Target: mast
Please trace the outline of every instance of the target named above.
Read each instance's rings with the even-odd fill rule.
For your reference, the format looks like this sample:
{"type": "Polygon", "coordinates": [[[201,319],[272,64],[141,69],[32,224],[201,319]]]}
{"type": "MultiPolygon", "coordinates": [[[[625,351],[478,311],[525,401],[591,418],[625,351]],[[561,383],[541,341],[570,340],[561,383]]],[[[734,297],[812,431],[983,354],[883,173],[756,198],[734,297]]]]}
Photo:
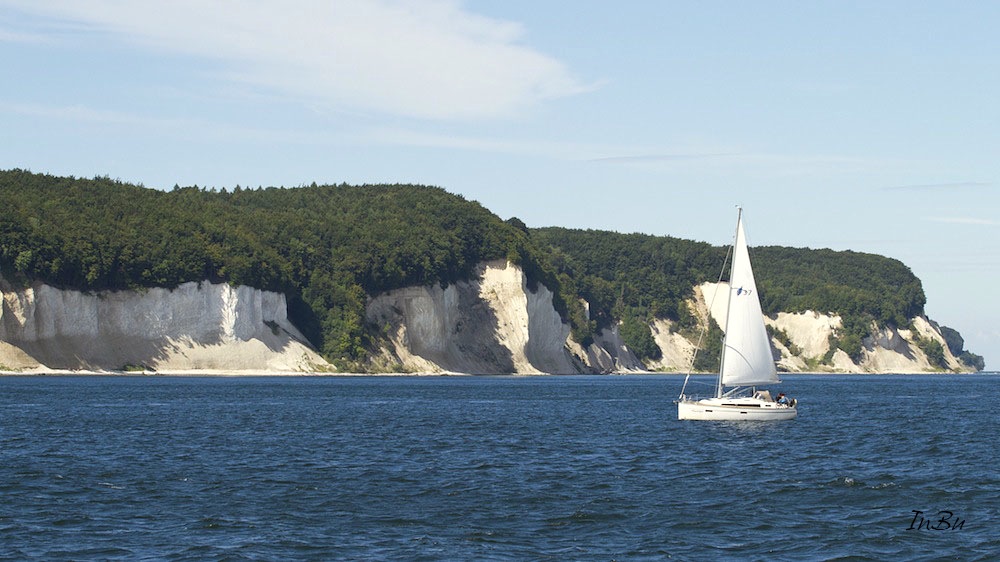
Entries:
{"type": "MultiPolygon", "coordinates": [[[[716,391],[716,398],[721,398],[723,393],[722,375],[724,371],[727,342],[729,336],[730,328],[729,321],[732,308],[732,295],[733,291],[732,284],[733,273],[736,259],[734,250],[734,258],[730,265],[729,291],[728,292],[725,330],[720,361],[720,366],[716,391]]],[[[734,234],[734,247],[739,238],[739,231],[742,214],[742,207],[737,206],[738,212],[738,217],[735,236],[734,234]]]]}

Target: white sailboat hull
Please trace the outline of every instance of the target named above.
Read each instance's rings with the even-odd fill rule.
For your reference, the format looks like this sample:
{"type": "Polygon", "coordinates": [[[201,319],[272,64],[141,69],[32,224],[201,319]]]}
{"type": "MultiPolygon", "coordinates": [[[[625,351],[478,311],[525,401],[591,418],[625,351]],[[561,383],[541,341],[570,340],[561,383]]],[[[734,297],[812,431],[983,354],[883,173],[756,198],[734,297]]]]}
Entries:
{"type": "Polygon", "coordinates": [[[729,282],[725,285],[728,303],[722,327],[725,333],[715,397],[700,399],[683,393],[688,383],[687,377],[678,400],[678,420],[773,421],[794,419],[797,415],[796,400],[779,395],[780,402],[771,398],[770,392],[766,390],[757,391],[756,387],[780,383],[775,366],[770,338],[765,323],[755,279],[753,273],[740,209],[733,248],[729,282]],[[724,393],[726,386],[732,389],[724,393]]]}
{"type": "Polygon", "coordinates": [[[697,400],[678,400],[678,420],[753,421],[771,421],[790,420],[797,416],[796,407],[751,397],[729,398],[722,397],[697,400]]]}

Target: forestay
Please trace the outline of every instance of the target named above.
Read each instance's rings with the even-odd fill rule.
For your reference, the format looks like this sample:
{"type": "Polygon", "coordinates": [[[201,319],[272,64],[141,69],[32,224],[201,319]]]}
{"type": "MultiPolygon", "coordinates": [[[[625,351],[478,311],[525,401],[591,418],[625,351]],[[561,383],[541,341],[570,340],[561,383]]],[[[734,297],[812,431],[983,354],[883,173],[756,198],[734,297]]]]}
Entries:
{"type": "Polygon", "coordinates": [[[722,363],[721,385],[726,386],[744,386],[763,385],[780,382],[777,375],[771,351],[770,342],[764,323],[759,297],[751,266],[743,224],[741,215],[737,227],[730,283],[730,294],[725,331],[726,335],[722,363]]]}

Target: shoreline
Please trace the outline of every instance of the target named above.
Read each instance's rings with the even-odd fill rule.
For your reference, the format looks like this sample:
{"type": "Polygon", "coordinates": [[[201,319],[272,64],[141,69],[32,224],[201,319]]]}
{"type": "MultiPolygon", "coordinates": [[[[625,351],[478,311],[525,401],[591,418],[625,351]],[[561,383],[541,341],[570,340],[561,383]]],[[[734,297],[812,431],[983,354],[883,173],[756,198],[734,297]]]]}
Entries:
{"type": "MultiPolygon", "coordinates": [[[[628,371],[605,373],[518,373],[478,374],[448,371],[434,372],[383,372],[369,373],[347,372],[316,372],[294,371],[202,369],[158,371],[82,370],[36,368],[24,370],[0,370],[0,378],[11,376],[90,376],[113,377],[292,377],[476,377],[502,376],[535,377],[585,376],[685,376],[689,374],[678,372],[628,371]]],[[[938,375],[962,377],[967,376],[1000,374],[996,371],[986,371],[967,373],[943,372],[824,372],[783,372],[779,375],[836,376],[933,376],[938,375]]],[[[694,376],[716,376],[716,373],[689,373],[694,376]]]]}

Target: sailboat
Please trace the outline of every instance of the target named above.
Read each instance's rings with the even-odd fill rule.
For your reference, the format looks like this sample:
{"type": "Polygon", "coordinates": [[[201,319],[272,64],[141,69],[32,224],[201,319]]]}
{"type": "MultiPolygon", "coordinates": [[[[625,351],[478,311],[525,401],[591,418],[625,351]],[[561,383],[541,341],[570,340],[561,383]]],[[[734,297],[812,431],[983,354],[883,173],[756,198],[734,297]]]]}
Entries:
{"type": "Polygon", "coordinates": [[[714,397],[702,398],[685,394],[690,372],[686,378],[678,400],[678,420],[786,420],[795,418],[797,414],[796,401],[781,394],[774,398],[768,390],[758,390],[758,386],[780,384],[771,350],[770,340],[765,327],[759,298],[750,262],[742,216],[742,208],[739,208],[736,233],[728,289],[728,301],[722,359],[714,397]]]}

